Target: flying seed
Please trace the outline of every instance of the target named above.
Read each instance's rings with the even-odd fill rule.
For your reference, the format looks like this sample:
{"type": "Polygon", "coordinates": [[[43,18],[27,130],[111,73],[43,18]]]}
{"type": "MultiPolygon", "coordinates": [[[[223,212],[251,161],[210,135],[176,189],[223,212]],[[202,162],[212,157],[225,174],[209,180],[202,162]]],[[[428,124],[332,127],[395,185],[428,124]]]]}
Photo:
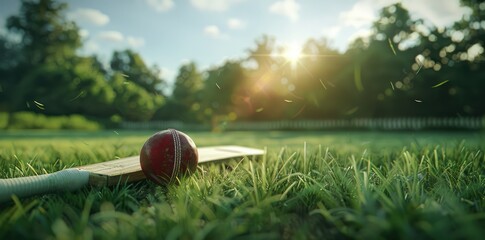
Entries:
{"type": "Polygon", "coordinates": [[[418,62],[419,68],[417,70],[415,74],[415,76],[418,75],[418,74],[424,65],[417,57],[416,60],[418,62]]]}
{"type": "Polygon", "coordinates": [[[360,108],[359,107],[355,107],[351,109],[348,110],[348,112],[347,110],[345,114],[348,115],[350,115],[356,112],[358,112],[356,111],[360,108]]]}
{"type": "Polygon", "coordinates": [[[38,108],[42,110],[45,110],[44,106],[45,105],[41,103],[34,100],[35,101],[33,101],[38,108]]]}
{"type": "Polygon", "coordinates": [[[70,100],[68,101],[73,101],[77,99],[85,94],[85,91],[81,91],[77,96],[70,100]]]}
{"type": "Polygon", "coordinates": [[[321,79],[319,79],[320,82],[324,89],[327,90],[327,88],[321,79]]]}
{"type": "Polygon", "coordinates": [[[397,55],[393,44],[390,38],[388,38],[388,42],[391,49],[395,56],[397,55]]]}
{"type": "Polygon", "coordinates": [[[432,88],[436,88],[445,84],[448,82],[449,82],[449,80],[445,80],[445,81],[439,83],[433,86],[432,87],[432,88]]]}

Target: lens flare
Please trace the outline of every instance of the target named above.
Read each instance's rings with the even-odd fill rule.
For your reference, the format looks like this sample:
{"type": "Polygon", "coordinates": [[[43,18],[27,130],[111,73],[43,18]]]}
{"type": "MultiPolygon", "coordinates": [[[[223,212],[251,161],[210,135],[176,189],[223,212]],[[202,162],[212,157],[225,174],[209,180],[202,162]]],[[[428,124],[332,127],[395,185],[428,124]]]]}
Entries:
{"type": "Polygon", "coordinates": [[[286,47],[284,52],[284,56],[288,62],[292,63],[290,64],[295,64],[300,60],[301,56],[301,49],[298,45],[294,44],[291,44],[286,47]]]}

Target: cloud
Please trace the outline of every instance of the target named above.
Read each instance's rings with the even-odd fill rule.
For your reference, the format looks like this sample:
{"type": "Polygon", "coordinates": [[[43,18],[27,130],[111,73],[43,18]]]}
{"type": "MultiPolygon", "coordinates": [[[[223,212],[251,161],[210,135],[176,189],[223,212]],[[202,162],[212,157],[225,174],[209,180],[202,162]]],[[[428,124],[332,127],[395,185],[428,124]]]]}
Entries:
{"type": "MultiPolygon", "coordinates": [[[[107,43],[111,46],[118,46],[116,47],[126,46],[130,48],[139,48],[145,45],[145,39],[141,37],[127,36],[123,35],[121,32],[115,31],[102,31],[96,35],[96,42],[92,40],[88,42],[89,44],[93,45],[95,44],[99,46],[99,45],[106,46],[107,43]]],[[[98,47],[95,49],[99,49],[98,47]]]]}
{"type": "Polygon", "coordinates": [[[217,26],[213,25],[209,25],[204,28],[204,33],[209,36],[213,38],[217,38],[221,37],[221,33],[219,28],[217,26]]]}
{"type": "Polygon", "coordinates": [[[133,48],[138,48],[144,46],[145,42],[145,40],[143,38],[139,37],[132,37],[130,36],[126,38],[126,42],[129,43],[127,44],[133,48]]]}
{"type": "Polygon", "coordinates": [[[469,9],[460,5],[459,0],[449,0],[445,1],[439,0],[429,0],[425,1],[419,0],[404,0],[400,1],[394,0],[357,0],[349,10],[339,13],[340,24],[338,26],[342,28],[342,32],[346,32],[344,28],[352,28],[354,32],[347,40],[349,43],[359,37],[367,37],[372,33],[370,29],[373,22],[377,20],[379,15],[379,11],[384,7],[400,2],[404,8],[408,10],[410,15],[411,19],[416,19],[420,18],[437,27],[444,27],[449,26],[454,22],[460,20],[462,16],[470,13],[469,9]]]}
{"type": "Polygon", "coordinates": [[[363,28],[365,29],[361,29],[353,33],[348,39],[348,43],[350,43],[357,39],[358,38],[364,38],[364,39],[370,36],[373,32],[372,30],[363,28]]]}
{"type": "Polygon", "coordinates": [[[145,39],[140,37],[126,36],[125,36],[121,33],[117,31],[103,31],[105,32],[100,32],[97,36],[97,38],[106,42],[121,44],[122,45],[126,45],[131,48],[137,48],[141,47],[145,45],[145,39]]]}
{"type": "Polygon", "coordinates": [[[84,44],[84,50],[89,53],[93,53],[98,51],[99,49],[99,45],[94,41],[89,41],[84,44]]]}
{"type": "Polygon", "coordinates": [[[373,0],[360,0],[354,4],[350,10],[346,11],[340,13],[339,18],[344,26],[351,26],[355,28],[359,28],[365,26],[370,25],[370,23],[376,19],[378,7],[373,2],[373,0]]]}
{"type": "Polygon", "coordinates": [[[161,79],[165,79],[169,81],[170,81],[174,80],[176,75],[176,71],[173,70],[168,68],[162,67],[160,73],[159,77],[163,78],[161,79]]]}
{"type": "Polygon", "coordinates": [[[282,15],[288,17],[291,21],[295,21],[298,20],[299,16],[299,12],[300,6],[296,1],[297,0],[282,0],[280,1],[275,2],[269,7],[269,11],[272,13],[282,15]]]}
{"type": "Polygon", "coordinates": [[[89,37],[89,31],[85,29],[80,29],[79,32],[79,36],[83,39],[85,39],[89,37]]]}
{"type": "Polygon", "coordinates": [[[377,20],[379,12],[382,8],[398,2],[402,3],[403,7],[409,10],[412,19],[421,18],[430,22],[437,27],[443,27],[451,25],[454,22],[460,19],[465,14],[470,14],[470,9],[461,6],[459,0],[449,0],[445,1],[439,0],[429,0],[425,1],[419,0],[404,0],[400,1],[392,0],[358,0],[352,7],[351,9],[341,13],[339,17],[344,26],[350,26],[356,28],[369,27],[373,21],[377,20]]]}
{"type": "Polygon", "coordinates": [[[337,26],[334,26],[327,28],[322,31],[323,35],[325,35],[325,36],[330,38],[334,38],[341,32],[342,28],[343,27],[337,26]]]}
{"type": "Polygon", "coordinates": [[[153,8],[158,12],[164,12],[169,10],[173,8],[174,7],[174,3],[173,0],[146,0],[146,2],[149,6],[153,8]]]}
{"type": "Polygon", "coordinates": [[[456,21],[461,19],[463,15],[471,14],[471,9],[461,6],[459,0],[449,0],[445,1],[437,0],[429,0],[425,1],[415,0],[403,0],[403,6],[409,10],[411,14],[417,17],[425,19],[429,21],[434,25],[438,27],[442,27],[449,26],[456,21]]]}
{"type": "Polygon", "coordinates": [[[246,25],[246,23],[239,19],[235,18],[232,18],[227,21],[228,28],[229,27],[231,29],[241,29],[245,27],[246,25]]]}
{"type": "Polygon", "coordinates": [[[110,19],[107,15],[98,10],[94,9],[86,8],[80,8],[68,13],[67,16],[70,19],[77,22],[82,22],[96,25],[97,26],[103,26],[109,23],[110,19]]]}
{"type": "Polygon", "coordinates": [[[123,34],[117,31],[105,31],[101,32],[97,35],[100,39],[111,42],[121,42],[125,39],[124,38],[123,34]]]}
{"type": "Polygon", "coordinates": [[[242,1],[243,0],[191,0],[191,4],[198,9],[202,10],[213,11],[224,11],[228,10],[231,6],[236,4],[242,1]]]}

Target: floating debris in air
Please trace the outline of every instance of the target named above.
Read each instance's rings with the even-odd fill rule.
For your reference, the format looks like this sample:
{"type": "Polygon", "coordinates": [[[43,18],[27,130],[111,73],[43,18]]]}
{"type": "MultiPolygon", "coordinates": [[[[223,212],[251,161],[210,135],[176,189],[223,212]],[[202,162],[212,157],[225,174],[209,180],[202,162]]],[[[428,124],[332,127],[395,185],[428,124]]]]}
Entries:
{"type": "Polygon", "coordinates": [[[324,89],[327,90],[327,88],[321,79],[319,79],[320,82],[324,89]]]}
{"type": "Polygon", "coordinates": [[[388,38],[388,42],[390,47],[392,51],[395,56],[397,55],[393,44],[390,38],[388,38]]]}
{"type": "Polygon", "coordinates": [[[448,81],[449,83],[449,80],[445,80],[445,81],[439,83],[433,86],[432,87],[432,88],[436,88],[441,86],[447,83],[448,81]]]}
{"type": "Polygon", "coordinates": [[[35,103],[36,107],[42,110],[45,110],[44,104],[41,103],[34,100],[33,102],[35,103]]]}

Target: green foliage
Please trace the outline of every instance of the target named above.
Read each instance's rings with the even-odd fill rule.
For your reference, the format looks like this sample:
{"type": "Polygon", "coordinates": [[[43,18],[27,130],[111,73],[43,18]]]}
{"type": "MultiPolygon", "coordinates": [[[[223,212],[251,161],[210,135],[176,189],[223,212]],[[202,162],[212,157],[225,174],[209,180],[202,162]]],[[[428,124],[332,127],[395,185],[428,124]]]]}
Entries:
{"type": "Polygon", "coordinates": [[[173,92],[171,97],[167,104],[166,109],[171,110],[163,112],[168,115],[163,118],[170,119],[180,120],[188,122],[193,122],[197,120],[196,116],[193,111],[193,110],[197,111],[198,100],[204,96],[200,96],[200,91],[203,86],[203,81],[201,72],[197,68],[196,64],[193,61],[180,67],[179,72],[175,80],[173,92]]]}
{"type": "Polygon", "coordinates": [[[0,112],[0,129],[4,129],[8,126],[9,118],[10,113],[6,112],[0,112]]]}
{"type": "MultiPolygon", "coordinates": [[[[1,57],[9,56],[16,52],[27,58],[19,58],[14,61],[2,58],[0,62],[0,72],[2,76],[0,83],[0,111],[29,111],[52,115],[79,114],[107,119],[114,114],[118,114],[128,120],[149,120],[164,103],[164,97],[160,95],[160,86],[164,82],[159,76],[159,71],[156,67],[148,68],[138,54],[129,50],[115,53],[112,60],[113,74],[109,74],[96,57],[80,57],[75,54],[81,45],[79,30],[75,23],[68,21],[64,14],[67,4],[48,0],[40,1],[23,1],[20,13],[9,18],[7,25],[10,31],[20,34],[22,40],[21,44],[14,45],[6,38],[0,38],[1,49],[9,50],[1,57]],[[126,81],[119,78],[120,72],[129,76],[132,86],[124,85],[126,81]]],[[[52,126],[48,128],[56,128],[59,126],[52,126]]]]}
{"type": "Polygon", "coordinates": [[[7,120],[3,128],[6,129],[47,129],[56,130],[63,129],[86,130],[97,130],[101,129],[101,125],[95,122],[91,121],[80,115],[60,116],[54,116],[50,117],[42,114],[38,114],[30,112],[17,112],[13,113],[10,113],[10,118],[8,114],[6,116],[7,120]]]}
{"type": "Polygon", "coordinates": [[[130,121],[165,120],[210,123],[214,126],[226,121],[353,118],[416,117],[484,116],[485,112],[483,69],[485,64],[483,52],[485,31],[483,27],[485,2],[470,0],[461,0],[462,4],[471,8],[471,14],[458,21],[451,27],[437,28],[415,18],[399,3],[387,6],[380,10],[378,19],[372,24],[370,36],[357,39],[350,44],[346,52],[340,52],[332,47],[327,39],[310,39],[302,46],[302,57],[296,62],[284,57],[285,46],[279,46],[273,37],[265,35],[255,40],[255,45],[248,49],[248,58],[228,61],[202,72],[193,61],[182,65],[175,80],[172,95],[164,96],[165,81],[160,77],[160,68],[147,66],[141,55],[131,50],[115,51],[110,61],[111,69],[107,69],[96,56],[83,57],[76,55],[82,44],[77,25],[64,17],[67,4],[51,0],[30,1],[24,0],[18,14],[9,17],[6,25],[9,32],[0,38],[0,112],[30,111],[51,115],[80,114],[108,120],[113,114],[130,121]],[[9,37],[12,32],[20,37],[20,43],[9,37]]]}
{"type": "Polygon", "coordinates": [[[66,129],[87,130],[99,130],[103,127],[101,125],[95,122],[91,121],[80,115],[71,115],[64,118],[62,126],[61,125],[62,129],[66,129]]]}
{"type": "Polygon", "coordinates": [[[267,35],[263,35],[255,41],[256,45],[254,49],[252,49],[248,50],[249,54],[249,59],[255,61],[257,65],[257,69],[261,72],[270,69],[272,64],[274,60],[270,56],[274,53],[276,48],[275,43],[276,40],[272,37],[267,35]]]}
{"type": "Polygon", "coordinates": [[[116,96],[114,100],[114,104],[117,114],[128,120],[141,121],[150,120],[155,113],[164,103],[164,98],[160,95],[152,95],[143,88],[133,82],[128,80],[120,73],[115,73],[111,79],[110,83],[115,92],[116,96]]]}
{"type": "Polygon", "coordinates": [[[45,63],[61,63],[60,60],[75,56],[75,52],[81,45],[81,39],[79,33],[79,29],[75,23],[67,20],[63,14],[67,7],[67,3],[59,3],[53,0],[41,0],[37,1],[23,0],[19,15],[9,17],[7,21],[7,28],[12,31],[20,34],[22,38],[22,52],[25,58],[24,60],[28,66],[45,63]]]}
{"type": "Polygon", "coordinates": [[[235,105],[242,96],[243,98],[242,87],[245,83],[246,77],[246,73],[240,62],[234,62],[228,61],[221,66],[212,69],[207,72],[207,76],[204,82],[203,88],[200,91],[199,98],[196,102],[196,104],[192,109],[198,116],[198,118],[206,122],[217,121],[218,117],[230,116],[236,121],[236,111],[242,109],[235,105]]]}
{"type": "Polygon", "coordinates": [[[66,63],[63,67],[47,64],[34,67],[25,75],[17,86],[19,90],[16,94],[13,100],[18,109],[35,111],[53,115],[69,114],[76,113],[83,113],[87,115],[108,116],[111,104],[115,95],[111,88],[100,73],[92,70],[90,66],[92,59],[86,58],[84,59],[78,59],[71,65],[66,63]],[[44,106],[40,108],[34,106],[33,101],[42,103],[44,106]],[[31,104],[26,106],[26,102],[31,104]]]}
{"type": "Polygon", "coordinates": [[[151,69],[147,67],[144,61],[140,55],[136,53],[131,50],[126,50],[122,51],[114,51],[110,64],[112,70],[122,73],[125,77],[143,88],[151,94],[161,94],[161,88],[165,85],[164,80],[160,78],[160,71],[157,66],[153,66],[151,69]]]}
{"type": "MultiPolygon", "coordinates": [[[[471,133],[359,133],[259,132],[220,134],[198,132],[191,134],[196,143],[215,145],[238,142],[244,145],[267,147],[267,153],[259,160],[246,158],[201,165],[194,175],[169,188],[161,188],[147,181],[131,184],[121,184],[111,188],[85,188],[77,192],[52,194],[25,199],[18,199],[2,206],[0,213],[0,238],[28,237],[39,238],[135,238],[232,239],[236,238],[261,239],[384,239],[392,238],[441,239],[482,239],[485,221],[484,180],[485,163],[483,135],[471,133]]],[[[69,167],[137,154],[145,139],[153,133],[130,132],[85,134],[81,132],[63,133],[27,132],[7,133],[0,137],[0,177],[15,177],[55,171],[69,167]]]]}

